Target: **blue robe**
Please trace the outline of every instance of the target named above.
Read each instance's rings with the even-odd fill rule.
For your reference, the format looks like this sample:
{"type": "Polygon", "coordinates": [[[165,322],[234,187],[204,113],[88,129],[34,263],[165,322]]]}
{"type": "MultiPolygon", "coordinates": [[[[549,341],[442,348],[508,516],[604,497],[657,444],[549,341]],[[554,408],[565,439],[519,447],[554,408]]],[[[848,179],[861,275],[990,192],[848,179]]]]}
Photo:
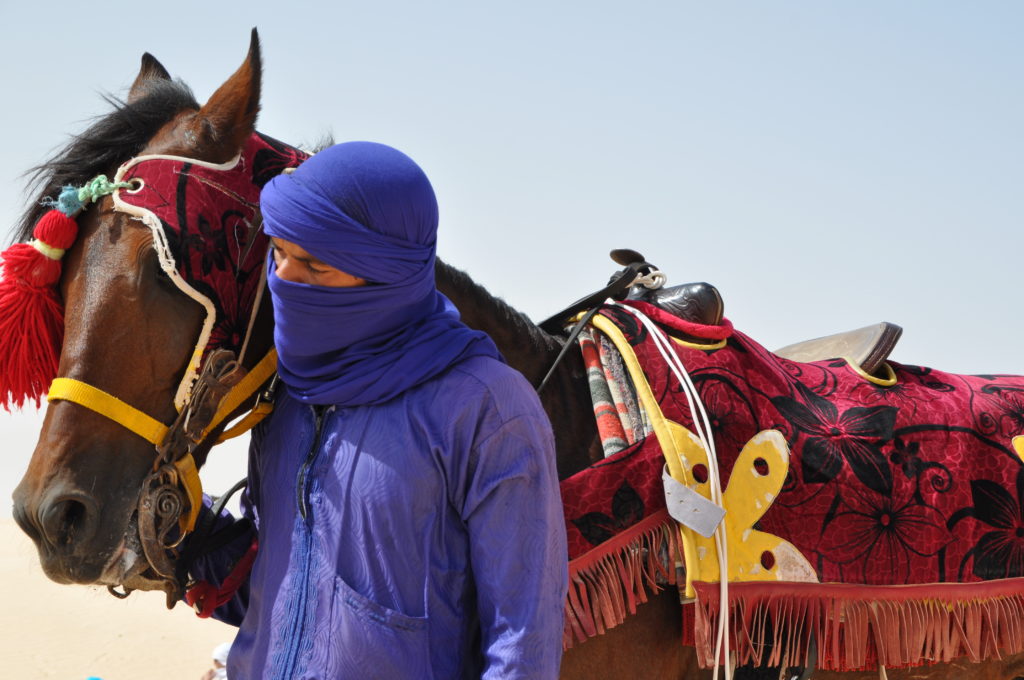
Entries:
{"type": "MultiPolygon", "coordinates": [[[[477,356],[464,360],[434,378],[382,404],[342,408],[305,406],[281,390],[273,415],[256,430],[251,448],[246,510],[258,527],[259,549],[247,587],[215,615],[240,626],[227,667],[232,680],[262,679],[555,678],[559,669],[567,577],[565,533],[550,425],[534,392],[523,376],[494,358],[477,356]]],[[[192,576],[219,584],[246,543],[245,539],[193,565],[192,576]]]]}

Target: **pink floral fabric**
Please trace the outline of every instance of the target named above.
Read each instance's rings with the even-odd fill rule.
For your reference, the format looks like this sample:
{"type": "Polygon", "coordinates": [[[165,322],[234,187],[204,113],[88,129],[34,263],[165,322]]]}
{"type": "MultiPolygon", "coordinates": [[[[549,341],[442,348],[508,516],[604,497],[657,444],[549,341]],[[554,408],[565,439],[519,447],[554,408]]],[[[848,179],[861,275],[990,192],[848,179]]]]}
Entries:
{"type": "MultiPolygon", "coordinates": [[[[1024,465],[1013,445],[1012,438],[1024,434],[1024,377],[1000,375],[957,375],[921,367],[891,363],[899,381],[889,388],[867,381],[840,358],[801,364],[774,355],[740,332],[734,332],[723,349],[707,351],[682,347],[676,348],[708,410],[725,482],[743,444],[764,428],[781,430],[791,447],[790,469],[781,493],[757,526],[794,544],[813,565],[821,582],[885,585],[975,581],[1024,576],[1024,465]]],[[[659,493],[641,480],[660,471],[660,453],[653,435],[563,482],[571,556],[580,555],[665,506],[659,493]],[[605,472],[617,467],[630,471],[616,482],[605,472]],[[586,497],[587,488],[599,489],[601,496],[586,497]]],[[[600,312],[620,325],[634,349],[666,416],[690,428],[694,423],[677,380],[667,370],[648,333],[628,312],[609,307],[600,312]]]]}

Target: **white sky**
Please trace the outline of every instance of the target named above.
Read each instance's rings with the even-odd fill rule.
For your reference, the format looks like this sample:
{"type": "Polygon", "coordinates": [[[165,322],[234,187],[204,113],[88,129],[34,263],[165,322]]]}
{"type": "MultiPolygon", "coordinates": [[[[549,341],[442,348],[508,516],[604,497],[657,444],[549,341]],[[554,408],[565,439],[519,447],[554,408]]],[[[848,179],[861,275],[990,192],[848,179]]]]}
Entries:
{"type": "MultiPolygon", "coordinates": [[[[0,137],[0,219],[12,227],[27,198],[20,175],[107,109],[98,93],[124,94],[147,50],[204,99],[243,61],[252,25],[261,31],[265,67],[260,130],[285,141],[313,143],[327,131],[339,141],[367,138],[400,147],[426,168],[442,204],[441,255],[538,320],[604,283],[615,268],[606,253],[616,247],[636,248],[669,274],[671,284],[705,279],[719,287],[735,326],[770,348],[887,319],[906,328],[895,360],[954,371],[1024,373],[1018,293],[1024,210],[1024,94],[1024,5],[1012,2],[550,2],[192,2],[89,5],[0,1],[0,137]]],[[[37,414],[0,415],[0,499],[8,498],[29,460],[40,422],[37,414]]],[[[215,451],[207,485],[216,492],[244,474],[242,449],[215,451]]]]}

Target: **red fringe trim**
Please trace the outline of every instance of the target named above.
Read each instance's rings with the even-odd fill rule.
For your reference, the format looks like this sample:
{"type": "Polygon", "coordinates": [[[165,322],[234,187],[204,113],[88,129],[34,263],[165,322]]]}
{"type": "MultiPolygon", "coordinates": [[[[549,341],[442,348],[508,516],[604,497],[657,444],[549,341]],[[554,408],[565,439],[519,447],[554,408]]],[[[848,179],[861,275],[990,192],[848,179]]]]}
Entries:
{"type": "Polygon", "coordinates": [[[681,564],[683,560],[678,538],[678,530],[666,510],[662,509],[569,563],[569,588],[565,611],[565,626],[563,636],[563,648],[567,649],[622,623],[628,615],[636,613],[636,605],[647,601],[647,590],[656,593],[661,589],[655,578],[660,576],[669,584],[676,584],[675,564],[681,564]],[[670,564],[667,569],[662,561],[662,554],[667,554],[670,564]]]}
{"type": "MultiPolygon", "coordinates": [[[[879,586],[791,583],[734,583],[729,586],[730,626],[730,646],[737,656],[737,663],[773,666],[805,666],[812,632],[817,643],[817,665],[820,669],[841,671],[873,669],[880,665],[896,668],[951,661],[959,656],[978,662],[1024,651],[1024,577],[967,584],[933,584],[906,586],[879,586]]],[[[695,640],[699,664],[706,668],[713,664],[719,605],[718,583],[696,583],[695,640]]]]}

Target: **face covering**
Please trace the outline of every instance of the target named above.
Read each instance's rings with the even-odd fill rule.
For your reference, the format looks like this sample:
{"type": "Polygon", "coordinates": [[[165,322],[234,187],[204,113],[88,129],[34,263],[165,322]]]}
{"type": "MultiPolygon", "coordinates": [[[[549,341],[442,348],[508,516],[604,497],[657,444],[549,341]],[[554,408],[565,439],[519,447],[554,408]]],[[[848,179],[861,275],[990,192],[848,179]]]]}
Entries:
{"type": "Polygon", "coordinates": [[[266,234],[295,243],[323,262],[371,283],[361,287],[333,288],[279,280],[272,256],[268,257],[268,286],[273,302],[279,374],[290,393],[304,403],[349,406],[382,403],[438,375],[471,356],[501,357],[490,338],[463,325],[453,304],[434,287],[437,216],[436,198],[424,173],[410,158],[390,147],[363,141],[332,146],[311,158],[292,174],[279,176],[266,185],[260,198],[266,234]]]}

